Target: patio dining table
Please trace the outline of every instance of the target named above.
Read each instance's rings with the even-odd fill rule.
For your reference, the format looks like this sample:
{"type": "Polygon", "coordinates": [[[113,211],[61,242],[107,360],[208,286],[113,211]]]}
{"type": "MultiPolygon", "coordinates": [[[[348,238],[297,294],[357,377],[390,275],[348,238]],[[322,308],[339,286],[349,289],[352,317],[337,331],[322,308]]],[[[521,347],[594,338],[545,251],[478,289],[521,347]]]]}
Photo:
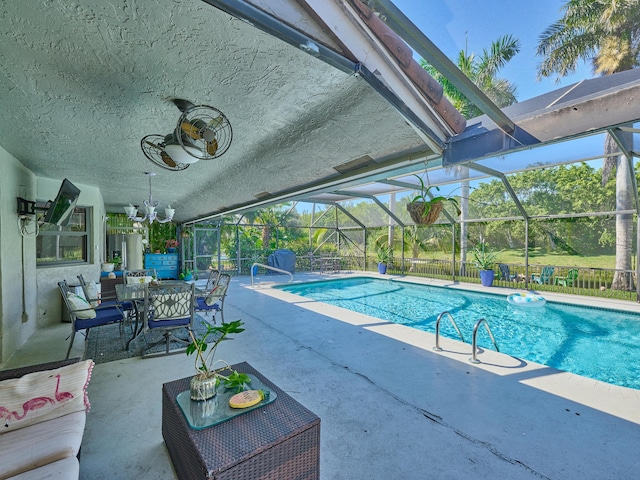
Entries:
{"type": "MultiPolygon", "coordinates": [[[[125,348],[128,350],[131,343],[134,340],[142,333],[144,323],[142,321],[141,316],[144,309],[145,283],[136,283],[132,284],[116,284],[115,289],[118,302],[132,302],[134,310],[134,326],[132,329],[132,337],[128,340],[125,348]]],[[[194,282],[188,282],[181,280],[164,280],[159,284],[163,286],[182,285],[189,284],[194,282]]],[[[196,287],[195,292],[196,296],[206,294],[206,292],[196,287]]]]}

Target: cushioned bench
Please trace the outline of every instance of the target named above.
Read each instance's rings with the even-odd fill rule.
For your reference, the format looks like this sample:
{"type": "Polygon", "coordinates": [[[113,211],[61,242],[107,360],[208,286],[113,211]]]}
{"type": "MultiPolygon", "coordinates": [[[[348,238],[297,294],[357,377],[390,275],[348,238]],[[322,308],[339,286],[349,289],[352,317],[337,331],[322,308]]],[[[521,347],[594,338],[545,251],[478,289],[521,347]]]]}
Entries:
{"type": "Polygon", "coordinates": [[[40,479],[44,478],[79,479],[79,463],[78,459],[89,403],[85,393],[94,363],[90,360],[79,362],[78,358],[21,368],[0,372],[0,450],[2,457],[0,464],[0,479],[40,479]]]}

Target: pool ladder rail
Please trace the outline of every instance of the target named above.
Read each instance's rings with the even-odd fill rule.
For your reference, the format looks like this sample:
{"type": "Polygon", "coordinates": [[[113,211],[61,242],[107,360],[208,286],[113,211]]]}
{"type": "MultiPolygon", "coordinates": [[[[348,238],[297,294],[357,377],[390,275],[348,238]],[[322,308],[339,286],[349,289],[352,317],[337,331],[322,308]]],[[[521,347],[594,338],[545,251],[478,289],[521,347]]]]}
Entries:
{"type": "MultiPolygon", "coordinates": [[[[498,345],[492,333],[488,322],[485,318],[481,318],[476,323],[473,330],[472,339],[472,357],[469,361],[475,364],[481,363],[477,358],[477,333],[481,324],[484,324],[486,330],[497,352],[500,352],[498,345]]],[[[447,316],[456,330],[463,343],[466,343],[463,335],[452,315],[449,311],[443,311],[438,317],[436,322],[435,333],[436,336],[435,343],[433,350],[438,351],[443,351],[439,344],[440,334],[440,323],[443,317],[447,316]]]]}

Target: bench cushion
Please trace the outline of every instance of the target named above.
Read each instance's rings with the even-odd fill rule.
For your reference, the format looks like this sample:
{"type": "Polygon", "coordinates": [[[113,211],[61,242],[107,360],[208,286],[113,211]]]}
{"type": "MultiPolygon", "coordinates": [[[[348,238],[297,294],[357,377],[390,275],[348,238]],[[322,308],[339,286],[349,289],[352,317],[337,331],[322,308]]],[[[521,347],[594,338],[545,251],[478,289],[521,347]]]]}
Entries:
{"type": "MultiPolygon", "coordinates": [[[[0,434],[0,452],[2,452],[2,460],[0,464],[0,480],[11,478],[16,475],[46,466],[66,458],[75,458],[80,448],[86,420],[86,415],[85,411],[76,412],[6,433],[0,434]]],[[[21,476],[18,478],[68,478],[65,476],[21,476]]],[[[59,471],[60,465],[57,469],[52,467],[49,471],[54,473],[59,471]]],[[[69,468],[65,466],[60,472],[65,472],[69,468]]]]}

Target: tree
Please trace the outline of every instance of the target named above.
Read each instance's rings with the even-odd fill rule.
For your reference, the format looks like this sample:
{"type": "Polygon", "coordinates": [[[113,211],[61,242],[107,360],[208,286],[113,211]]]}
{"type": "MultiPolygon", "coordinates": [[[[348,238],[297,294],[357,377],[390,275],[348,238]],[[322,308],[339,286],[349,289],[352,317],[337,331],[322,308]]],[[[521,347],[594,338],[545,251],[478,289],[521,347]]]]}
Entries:
{"type": "MultiPolygon", "coordinates": [[[[516,87],[507,80],[497,77],[501,68],[520,51],[520,43],[518,39],[510,35],[505,35],[492,43],[489,50],[483,49],[482,55],[478,57],[473,53],[468,53],[466,49],[459,52],[457,60],[457,65],[464,74],[488,96],[498,107],[504,107],[517,102],[516,95],[516,87]]],[[[444,94],[458,111],[466,118],[471,118],[482,115],[482,111],[465,96],[441,73],[425,61],[421,59],[420,64],[427,72],[443,86],[444,94]]],[[[461,222],[460,237],[460,261],[462,275],[466,263],[467,241],[468,231],[465,221],[468,217],[469,181],[462,181],[460,205],[461,222]]],[[[461,165],[459,175],[463,178],[468,178],[468,167],[461,165]]]]}
{"type": "MultiPolygon", "coordinates": [[[[564,13],[563,17],[546,29],[540,37],[537,53],[544,58],[539,67],[539,75],[547,77],[557,74],[558,78],[574,72],[579,62],[592,62],[595,74],[606,75],[638,67],[640,63],[640,0],[570,0],[563,7],[564,13]]],[[[618,151],[617,143],[607,133],[604,146],[605,164],[603,171],[603,185],[607,183],[609,173],[615,168],[616,172],[616,211],[633,210],[631,172],[626,158],[622,155],[610,156],[610,154],[618,151]]],[[[630,290],[634,289],[632,277],[623,271],[631,269],[632,233],[632,215],[619,213],[616,217],[616,270],[611,289],[630,290]]],[[[632,140],[630,134],[627,140],[632,140]]]]}

